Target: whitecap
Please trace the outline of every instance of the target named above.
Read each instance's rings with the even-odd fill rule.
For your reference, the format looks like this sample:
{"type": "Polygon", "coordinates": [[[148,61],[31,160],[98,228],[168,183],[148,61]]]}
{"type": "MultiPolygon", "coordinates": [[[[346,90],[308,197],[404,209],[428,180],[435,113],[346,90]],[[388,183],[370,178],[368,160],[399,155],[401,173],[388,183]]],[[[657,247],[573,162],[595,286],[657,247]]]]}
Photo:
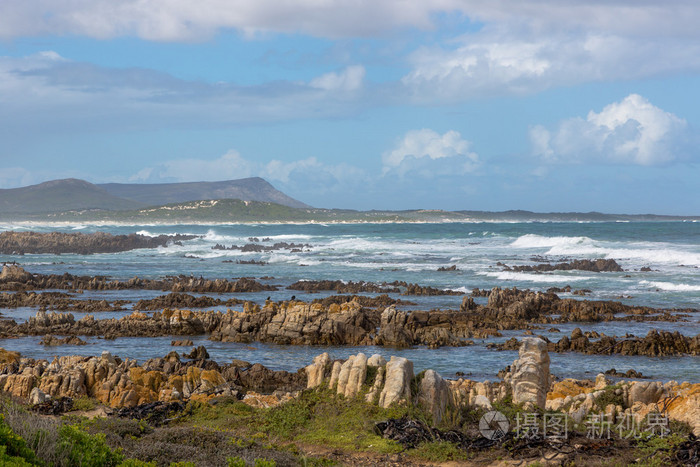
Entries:
{"type": "Polygon", "coordinates": [[[640,285],[648,286],[666,291],[693,292],[700,292],[700,285],[678,284],[670,282],[656,281],[648,281],[644,280],[640,282],[640,285]]]}
{"type": "Polygon", "coordinates": [[[560,283],[582,281],[594,279],[594,277],[588,276],[561,275],[551,274],[532,274],[509,271],[503,271],[501,272],[479,272],[478,274],[494,277],[500,280],[511,281],[522,281],[548,283],[560,283]]]}
{"type": "Polygon", "coordinates": [[[589,246],[593,246],[593,241],[590,237],[580,236],[571,237],[563,236],[555,236],[551,237],[534,234],[527,234],[517,238],[511,245],[512,247],[521,248],[545,248],[568,247],[584,245],[589,246]]]}

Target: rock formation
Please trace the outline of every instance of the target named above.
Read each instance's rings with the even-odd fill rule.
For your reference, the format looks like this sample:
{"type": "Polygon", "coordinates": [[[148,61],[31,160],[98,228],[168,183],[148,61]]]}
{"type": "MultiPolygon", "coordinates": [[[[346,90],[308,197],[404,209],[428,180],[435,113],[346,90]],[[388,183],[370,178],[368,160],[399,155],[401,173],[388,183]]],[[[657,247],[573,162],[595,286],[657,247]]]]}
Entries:
{"type": "Polygon", "coordinates": [[[190,235],[162,235],[154,237],[137,234],[121,235],[113,235],[101,232],[87,234],[81,233],[69,233],[53,232],[47,233],[6,231],[0,233],[0,254],[11,254],[15,255],[32,254],[56,254],[73,253],[78,254],[111,253],[143,248],[165,247],[174,242],[178,242],[192,239],[197,237],[190,235]]]}
{"type": "Polygon", "coordinates": [[[513,403],[522,404],[527,408],[538,407],[544,409],[550,382],[549,366],[550,360],[547,351],[547,343],[540,338],[524,338],[519,349],[519,357],[511,367],[511,372],[504,380],[509,383],[512,389],[513,403]]]}

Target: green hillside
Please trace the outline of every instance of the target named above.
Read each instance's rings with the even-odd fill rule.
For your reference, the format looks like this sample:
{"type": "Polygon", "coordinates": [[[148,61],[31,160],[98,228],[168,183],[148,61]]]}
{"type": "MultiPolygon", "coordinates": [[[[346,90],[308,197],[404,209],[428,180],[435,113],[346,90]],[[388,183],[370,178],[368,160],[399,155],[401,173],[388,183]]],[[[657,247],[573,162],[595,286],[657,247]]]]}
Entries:
{"type": "Polygon", "coordinates": [[[89,210],[93,209],[112,210],[136,209],[145,205],[136,201],[123,199],[113,195],[101,188],[85,181],[76,179],[64,179],[51,181],[32,186],[10,189],[0,189],[0,213],[7,214],[61,212],[71,210],[89,210]]]}

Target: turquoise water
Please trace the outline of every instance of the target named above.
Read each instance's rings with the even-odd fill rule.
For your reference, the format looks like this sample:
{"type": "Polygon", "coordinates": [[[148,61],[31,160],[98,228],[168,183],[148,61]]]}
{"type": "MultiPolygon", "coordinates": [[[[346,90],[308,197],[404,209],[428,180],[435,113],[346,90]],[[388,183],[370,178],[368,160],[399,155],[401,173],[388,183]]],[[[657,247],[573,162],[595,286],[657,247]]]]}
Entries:
{"type": "MultiPolygon", "coordinates": [[[[262,303],[267,296],[279,301],[294,296],[306,300],[327,294],[307,295],[283,288],[297,280],[340,279],[348,281],[391,282],[397,280],[467,292],[474,288],[515,287],[538,290],[569,285],[574,289],[592,289],[588,298],[620,300],[625,303],[667,308],[700,308],[700,222],[632,222],[628,223],[452,223],[430,224],[298,224],[101,226],[1,225],[0,230],[20,230],[82,232],[104,231],[116,234],[137,232],[147,235],[185,233],[203,236],[182,245],[112,254],[82,255],[28,255],[17,257],[0,255],[0,261],[17,261],[30,272],[47,274],[106,275],[114,279],[127,279],[135,276],[151,278],[180,274],[209,278],[268,277],[260,281],[283,286],[276,292],[238,295],[262,303]],[[554,262],[576,259],[614,258],[626,271],[619,273],[597,273],[582,271],[559,271],[545,274],[505,272],[498,262],[510,265],[534,264],[541,258],[554,262]],[[249,244],[249,237],[270,238],[264,244],[283,242],[309,245],[300,252],[285,250],[261,253],[213,250],[216,243],[228,246],[249,244]],[[265,261],[265,266],[235,264],[236,260],[265,261]],[[437,268],[456,265],[458,271],[438,273],[437,268]],[[651,267],[651,272],[638,271],[643,267],[651,267]]],[[[621,371],[632,367],[657,378],[700,381],[700,358],[652,359],[641,357],[589,357],[576,354],[552,355],[552,369],[564,376],[583,376],[614,367],[621,371]]],[[[457,349],[412,349],[405,351],[420,366],[424,364],[449,375],[461,370],[481,379],[494,378],[497,370],[512,362],[514,354],[487,350],[481,345],[457,349]]],[[[359,350],[345,347],[330,349],[283,347],[255,344],[255,351],[236,345],[204,341],[213,357],[221,359],[240,358],[291,371],[310,362],[312,356],[326,350],[339,358],[359,350]]],[[[42,349],[31,339],[0,340],[0,346],[19,350],[29,357],[71,353],[96,354],[107,348],[115,353],[140,359],[163,355],[169,351],[169,338],[153,339],[94,340],[93,346],[42,349]]],[[[678,330],[689,336],[700,333],[700,313],[694,313],[686,323],[607,323],[580,326],[584,329],[620,335],[629,332],[642,336],[651,328],[678,330]]],[[[418,304],[406,309],[458,308],[461,296],[438,297],[402,297],[418,304]]],[[[97,298],[137,300],[163,294],[156,291],[123,291],[84,294],[84,298],[97,298]]],[[[24,320],[36,310],[0,310],[4,316],[24,320]]],[[[366,353],[399,354],[386,349],[363,349],[366,353]]],[[[569,326],[560,330],[570,333],[569,326]]]]}

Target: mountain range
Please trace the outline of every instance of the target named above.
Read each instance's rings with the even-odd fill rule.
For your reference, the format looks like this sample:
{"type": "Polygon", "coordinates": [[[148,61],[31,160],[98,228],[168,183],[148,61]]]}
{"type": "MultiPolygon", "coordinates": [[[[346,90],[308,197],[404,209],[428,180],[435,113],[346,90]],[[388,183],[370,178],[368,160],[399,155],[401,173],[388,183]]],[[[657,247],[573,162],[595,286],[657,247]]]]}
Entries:
{"type": "Polygon", "coordinates": [[[597,212],[539,213],[517,210],[499,212],[426,210],[422,209],[395,211],[358,211],[354,210],[313,208],[282,193],[262,178],[255,177],[229,181],[153,184],[94,184],[78,179],[55,180],[31,186],[11,189],[0,189],[0,221],[95,222],[115,222],[135,224],[152,223],[279,222],[598,222],[643,221],[687,221],[700,222],[700,216],[684,216],[607,214],[597,212]]]}
{"type": "Polygon", "coordinates": [[[201,200],[232,199],[273,203],[294,208],[308,208],[309,206],[282,193],[262,178],[254,177],[228,181],[154,184],[123,184],[113,183],[96,185],[83,180],[75,179],[54,180],[31,186],[9,189],[0,189],[0,214],[46,214],[70,211],[119,211],[134,210],[147,207],[201,200]]]}

